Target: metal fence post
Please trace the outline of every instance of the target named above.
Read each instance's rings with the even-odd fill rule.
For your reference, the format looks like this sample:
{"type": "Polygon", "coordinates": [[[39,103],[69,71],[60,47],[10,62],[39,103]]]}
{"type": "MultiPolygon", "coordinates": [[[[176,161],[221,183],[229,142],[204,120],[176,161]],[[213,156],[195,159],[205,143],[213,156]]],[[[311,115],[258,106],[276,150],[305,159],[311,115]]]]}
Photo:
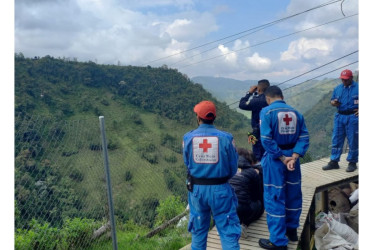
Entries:
{"type": "Polygon", "coordinates": [[[109,166],[109,165],[106,136],[105,131],[105,125],[104,116],[100,116],[99,119],[100,123],[100,127],[102,139],[102,145],[104,160],[104,165],[106,174],[107,186],[108,200],[110,216],[111,230],[112,239],[113,245],[113,249],[117,250],[118,248],[117,244],[116,231],[115,224],[114,211],[112,195],[111,182],[109,166]]]}

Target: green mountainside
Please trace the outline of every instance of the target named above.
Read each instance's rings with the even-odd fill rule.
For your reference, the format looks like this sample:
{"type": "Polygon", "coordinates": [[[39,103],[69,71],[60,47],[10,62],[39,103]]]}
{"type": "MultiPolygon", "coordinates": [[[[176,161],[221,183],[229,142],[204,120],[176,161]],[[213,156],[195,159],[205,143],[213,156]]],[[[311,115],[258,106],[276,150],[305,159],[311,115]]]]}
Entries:
{"type": "Polygon", "coordinates": [[[332,136],[334,115],[336,111],[336,108],[330,105],[330,101],[332,93],[332,91],[330,91],[321,98],[321,100],[309,110],[304,114],[305,121],[310,135],[310,146],[308,152],[315,159],[319,159],[323,157],[328,157],[331,152],[331,140],[332,136]]]}
{"type": "Polygon", "coordinates": [[[316,80],[308,81],[301,84],[285,90],[284,92],[284,96],[287,103],[294,107],[297,107],[298,110],[304,114],[318,104],[326,94],[331,92],[338,84],[341,84],[341,81],[338,79],[325,79],[320,81],[316,80]]]}
{"type": "MultiPolygon", "coordinates": [[[[217,107],[216,127],[234,134],[236,146],[248,148],[247,133],[250,129],[250,120],[227,105],[240,99],[254,82],[234,82],[219,78],[207,85],[202,78],[196,78],[192,81],[176,69],[109,65],[99,65],[93,62],[79,62],[67,59],[57,59],[50,56],[39,58],[26,58],[20,53],[15,55],[15,228],[21,230],[35,227],[34,219],[41,223],[46,222],[57,228],[71,222],[66,218],[86,218],[107,223],[108,206],[106,199],[106,190],[101,148],[101,138],[98,117],[104,116],[105,120],[112,180],[115,214],[119,223],[127,223],[132,219],[138,224],[153,227],[159,220],[156,209],[168,197],[174,195],[186,203],[187,193],[185,186],[186,171],[181,150],[182,135],[197,127],[193,106],[202,100],[213,100],[217,107]]],[[[286,102],[303,111],[311,140],[310,148],[304,162],[330,155],[332,126],[335,109],[329,103],[332,89],[340,82],[336,78],[302,84],[285,92],[286,102]]]]}
{"type": "Polygon", "coordinates": [[[103,213],[107,208],[105,200],[105,176],[103,170],[98,116],[105,116],[109,155],[111,165],[113,192],[116,215],[122,223],[134,217],[136,222],[152,227],[156,218],[156,206],[169,195],[179,196],[186,203],[187,191],[185,187],[185,168],[181,151],[182,135],[197,127],[193,106],[204,99],[215,101],[217,108],[216,126],[233,134],[238,147],[248,147],[247,134],[250,121],[244,116],[232,110],[225,104],[217,100],[199,84],[192,83],[187,77],[176,70],[163,67],[158,68],[108,65],[99,65],[92,62],[80,62],[46,56],[41,58],[26,58],[21,54],[15,54],[15,179],[16,227],[27,228],[32,219],[49,222],[56,226],[61,225],[66,218],[90,218],[99,220],[104,217],[103,213]]]}

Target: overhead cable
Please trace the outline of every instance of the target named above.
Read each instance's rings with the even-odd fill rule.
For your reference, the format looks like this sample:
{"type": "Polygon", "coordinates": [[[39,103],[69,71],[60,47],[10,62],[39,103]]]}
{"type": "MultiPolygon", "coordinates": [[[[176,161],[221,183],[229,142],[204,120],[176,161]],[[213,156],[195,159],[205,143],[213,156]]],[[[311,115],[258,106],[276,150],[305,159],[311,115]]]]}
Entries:
{"type": "Polygon", "coordinates": [[[308,12],[313,10],[327,6],[333,4],[337,2],[341,2],[343,0],[333,0],[314,7],[298,13],[279,19],[259,26],[242,31],[213,41],[185,50],[171,55],[156,59],[148,62],[149,63],[143,64],[145,65],[159,61],[165,59],[175,56],[206,46],[226,39],[254,30],[258,29],[262,29],[263,27],[267,27],[271,26],[275,24],[291,18],[308,12]]]}
{"type": "Polygon", "coordinates": [[[332,63],[337,61],[341,59],[349,56],[358,52],[358,50],[355,51],[350,53],[346,55],[329,62],[320,66],[309,71],[305,72],[304,73],[294,77],[278,84],[275,86],[278,86],[295,79],[309,73],[325,66],[332,63]]]}
{"type": "MultiPolygon", "coordinates": [[[[283,89],[282,91],[289,89],[301,84],[319,77],[330,73],[335,71],[353,64],[357,63],[359,61],[355,61],[355,62],[348,64],[333,70],[323,74],[317,76],[310,79],[297,84],[291,86],[283,89]]],[[[356,51],[349,54],[334,60],[328,63],[324,64],[324,65],[313,69],[309,71],[299,75],[296,77],[289,79],[294,79],[300,76],[304,75],[322,67],[337,61],[338,60],[339,60],[353,54],[357,52],[358,51],[356,51]]],[[[227,105],[230,106],[239,102],[240,101],[237,101],[235,102],[227,105]]],[[[275,86],[278,86],[284,83],[284,82],[280,84],[276,84],[275,86]]],[[[290,80],[285,81],[286,82],[290,80]]]]}
{"type": "Polygon", "coordinates": [[[180,69],[185,68],[197,64],[215,59],[221,57],[241,51],[245,50],[249,48],[255,47],[261,45],[271,42],[293,35],[303,32],[313,29],[342,20],[348,18],[355,16],[359,15],[358,14],[355,14],[348,16],[331,21],[315,26],[299,31],[295,32],[285,35],[272,39],[262,42],[240,49],[236,50],[234,50],[230,52],[216,56],[203,60],[193,63],[177,68],[180,69]]]}
{"type": "MultiPolygon", "coordinates": [[[[303,14],[309,11],[326,6],[332,3],[325,3],[327,4],[320,5],[311,9],[309,9],[306,11],[301,12],[275,21],[256,27],[246,31],[255,30],[253,31],[240,37],[236,37],[235,39],[222,43],[222,45],[228,44],[237,40],[241,38],[243,38],[262,30],[291,18],[301,14],[303,14]]],[[[216,46],[205,50],[199,53],[185,58],[181,60],[174,63],[168,65],[171,67],[187,60],[197,56],[213,50],[217,48],[216,46]]],[[[333,3],[337,2],[338,1],[334,1],[333,3]]],[[[338,0],[340,1],[342,0],[338,0]]]]}
{"type": "Polygon", "coordinates": [[[333,70],[317,76],[302,82],[298,84],[293,85],[289,87],[283,89],[282,91],[284,91],[292,88],[301,84],[312,80],[317,78],[328,74],[338,70],[357,63],[359,62],[357,59],[357,61],[347,64],[341,67],[337,68],[333,70]]]}

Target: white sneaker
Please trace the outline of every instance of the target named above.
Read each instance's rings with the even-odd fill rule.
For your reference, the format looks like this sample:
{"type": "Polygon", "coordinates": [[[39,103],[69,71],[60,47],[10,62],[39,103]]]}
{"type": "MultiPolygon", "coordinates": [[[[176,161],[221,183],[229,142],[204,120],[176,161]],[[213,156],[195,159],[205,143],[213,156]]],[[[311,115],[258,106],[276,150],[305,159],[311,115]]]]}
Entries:
{"type": "Polygon", "coordinates": [[[241,237],[246,238],[248,237],[247,231],[248,227],[243,224],[241,224],[241,237]]]}

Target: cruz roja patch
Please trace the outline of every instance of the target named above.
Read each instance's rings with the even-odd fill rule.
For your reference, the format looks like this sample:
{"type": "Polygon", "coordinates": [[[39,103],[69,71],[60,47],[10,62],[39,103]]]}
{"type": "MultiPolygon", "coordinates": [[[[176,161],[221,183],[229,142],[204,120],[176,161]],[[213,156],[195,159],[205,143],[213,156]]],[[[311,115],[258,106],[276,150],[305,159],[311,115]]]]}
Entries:
{"type": "Polygon", "coordinates": [[[218,162],[219,160],[219,141],[218,137],[212,137],[206,136],[204,137],[194,137],[192,142],[193,146],[193,155],[195,163],[209,164],[213,164],[218,162]]]}
{"type": "Polygon", "coordinates": [[[294,134],[296,133],[297,117],[295,113],[291,111],[287,111],[289,112],[279,112],[278,115],[278,124],[279,134],[294,134]]]}

